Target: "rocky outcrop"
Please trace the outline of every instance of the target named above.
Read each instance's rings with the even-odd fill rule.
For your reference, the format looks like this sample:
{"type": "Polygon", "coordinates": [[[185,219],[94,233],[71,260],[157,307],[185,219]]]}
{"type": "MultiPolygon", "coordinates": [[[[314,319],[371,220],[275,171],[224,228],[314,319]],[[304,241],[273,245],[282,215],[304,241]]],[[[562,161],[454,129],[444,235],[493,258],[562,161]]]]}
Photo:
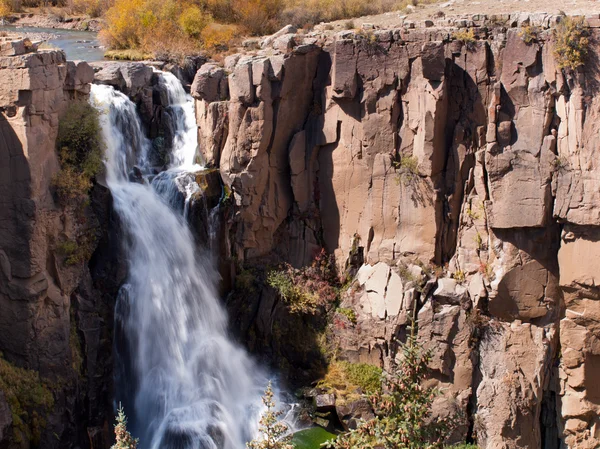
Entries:
{"type": "MultiPolygon", "coordinates": [[[[339,269],[356,275],[353,287],[346,293],[342,306],[356,312],[356,324],[346,321],[334,332],[344,357],[392,368],[413,311],[419,318],[418,339],[433,350],[431,382],[447,391],[445,407],[462,409],[468,419],[456,439],[475,437],[482,447],[597,447],[598,403],[594,381],[598,356],[596,256],[598,225],[595,157],[599,105],[594,94],[598,78],[593,61],[575,72],[557,69],[550,27],[561,18],[542,15],[457,20],[439,19],[420,27],[408,22],[400,29],[302,35],[284,32],[263,41],[259,51],[227,58],[224,69],[213,63],[198,71],[192,91],[196,99],[201,150],[209,164],[219,167],[224,183],[232,189],[235,206],[230,235],[233,257],[250,265],[259,258],[285,260],[296,266],[307,265],[320,245],[335,255],[339,269]],[[474,29],[474,42],[458,41],[448,24],[474,29]],[[526,44],[517,26],[529,23],[540,27],[536,40],[526,44]]],[[[591,26],[598,26],[598,17],[588,19],[591,26]]]]}
{"type": "MultiPolygon", "coordinates": [[[[87,427],[103,427],[107,409],[110,409],[111,357],[106,355],[111,353],[112,303],[107,287],[94,288],[89,268],[97,270],[111,259],[98,257],[88,266],[81,262],[68,264],[61,246],[65,241],[74,241],[84,234],[104,242],[110,219],[110,193],[99,186],[94,187],[90,205],[82,209],[59,204],[53,194],[52,179],[60,169],[56,149],[56,139],[60,120],[71,103],[87,100],[94,71],[87,63],[66,61],[64,53],[57,51],[34,52],[30,49],[28,53],[0,57],[0,226],[0,349],[3,358],[15,365],[37,371],[54,396],[54,407],[43,416],[45,425],[38,438],[40,447],[53,448],[64,447],[76,441],[88,443],[87,427]]],[[[28,425],[15,422],[13,416],[22,417],[13,410],[6,416],[4,396],[0,400],[0,437],[2,447],[28,447],[23,435],[16,439],[11,425],[28,425]]]]}
{"type": "Polygon", "coordinates": [[[1,344],[5,355],[23,362],[47,374],[57,374],[65,367],[57,366],[57,360],[68,360],[69,346],[68,296],[78,281],[73,273],[56,267],[57,263],[49,249],[53,241],[58,242],[61,235],[73,232],[73,217],[64,216],[55,203],[50,190],[51,178],[59,169],[55,146],[59,117],[70,101],[86,97],[93,74],[88,64],[67,62],[60,51],[1,58],[0,63],[3,89],[0,97],[2,141],[1,153],[3,162],[1,224],[0,242],[2,265],[2,331],[1,344]]]}

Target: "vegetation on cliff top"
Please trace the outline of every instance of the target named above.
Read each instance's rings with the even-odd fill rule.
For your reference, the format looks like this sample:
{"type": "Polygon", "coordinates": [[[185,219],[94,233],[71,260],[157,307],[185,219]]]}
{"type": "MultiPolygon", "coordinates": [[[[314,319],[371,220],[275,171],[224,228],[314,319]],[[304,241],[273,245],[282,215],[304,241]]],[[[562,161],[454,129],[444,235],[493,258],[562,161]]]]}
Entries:
{"type": "Polygon", "coordinates": [[[554,52],[559,68],[566,68],[574,70],[585,63],[588,54],[589,40],[590,33],[583,17],[575,18],[567,16],[563,16],[554,30],[553,34],[554,40],[554,52]]]}
{"type": "Polygon", "coordinates": [[[100,17],[112,4],[113,0],[55,0],[51,1],[45,0],[0,0],[0,17],[8,15],[12,13],[31,12],[36,10],[41,13],[50,14],[62,18],[68,15],[87,15],[93,18],[100,17]]]}
{"type": "MultiPolygon", "coordinates": [[[[136,59],[138,55],[173,58],[202,51],[217,52],[227,50],[230,44],[239,42],[240,36],[270,34],[288,24],[307,29],[320,22],[349,18],[401,9],[406,4],[406,0],[378,0],[370,3],[360,0],[68,0],[57,0],[54,4],[58,7],[52,10],[54,14],[87,14],[93,17],[103,16],[106,23],[101,36],[110,51],[119,50],[115,55],[136,59]],[[122,53],[122,50],[135,50],[135,53],[122,53]]],[[[32,7],[45,7],[48,3],[42,0],[0,0],[0,17],[32,7]]]]}
{"type": "Polygon", "coordinates": [[[288,23],[300,27],[309,27],[320,22],[383,12],[397,9],[398,4],[397,0],[380,0],[376,2],[365,2],[360,0],[184,0],[116,0],[106,13],[106,27],[102,34],[104,42],[112,49],[138,49],[144,52],[152,52],[159,56],[166,53],[170,55],[187,54],[203,50],[214,51],[225,51],[231,42],[243,35],[259,35],[270,34],[288,23]]]}

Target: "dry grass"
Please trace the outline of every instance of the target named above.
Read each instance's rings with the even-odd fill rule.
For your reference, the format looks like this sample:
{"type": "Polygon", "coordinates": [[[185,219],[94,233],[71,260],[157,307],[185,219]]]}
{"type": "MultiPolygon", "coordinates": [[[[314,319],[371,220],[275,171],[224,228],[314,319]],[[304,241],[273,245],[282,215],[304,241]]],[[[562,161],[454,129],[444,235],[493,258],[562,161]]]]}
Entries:
{"type": "Polygon", "coordinates": [[[140,61],[152,59],[155,56],[151,53],[145,53],[141,50],[129,49],[123,50],[109,50],[105,52],[105,57],[109,59],[127,61],[140,61]]]}

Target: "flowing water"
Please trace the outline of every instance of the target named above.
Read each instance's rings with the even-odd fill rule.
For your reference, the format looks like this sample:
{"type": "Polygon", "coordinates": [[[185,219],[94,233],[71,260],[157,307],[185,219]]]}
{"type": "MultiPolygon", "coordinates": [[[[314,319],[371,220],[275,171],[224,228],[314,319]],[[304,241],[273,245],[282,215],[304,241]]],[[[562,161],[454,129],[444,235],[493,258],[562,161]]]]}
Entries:
{"type": "Polygon", "coordinates": [[[13,26],[9,25],[0,25],[0,32],[4,31],[23,36],[29,36],[32,41],[41,40],[45,41],[41,48],[59,48],[64,51],[68,60],[82,60],[90,62],[100,61],[104,59],[104,54],[105,50],[101,47],[97,33],[88,31],[56,29],[50,28],[13,26]]]}
{"type": "Polygon", "coordinates": [[[144,135],[134,105],[127,97],[108,86],[92,85],[91,101],[101,112],[101,123],[107,146],[107,182],[114,199],[114,207],[121,220],[126,246],[128,277],[120,292],[115,311],[117,332],[121,331],[126,343],[117,352],[116,380],[118,401],[123,401],[130,420],[130,427],[143,449],[243,449],[246,441],[256,434],[262,394],[267,381],[245,352],[228,338],[227,317],[215,290],[216,273],[209,255],[197,247],[183,215],[193,187],[186,190],[184,208],[174,197],[181,194],[181,189],[172,186],[200,167],[194,164],[197,143],[193,104],[177,80],[169,75],[162,75],[161,83],[168,90],[172,111],[177,121],[171,168],[148,183],[130,182],[130,172],[135,164],[147,175],[152,171],[147,165],[148,140],[144,135]]]}

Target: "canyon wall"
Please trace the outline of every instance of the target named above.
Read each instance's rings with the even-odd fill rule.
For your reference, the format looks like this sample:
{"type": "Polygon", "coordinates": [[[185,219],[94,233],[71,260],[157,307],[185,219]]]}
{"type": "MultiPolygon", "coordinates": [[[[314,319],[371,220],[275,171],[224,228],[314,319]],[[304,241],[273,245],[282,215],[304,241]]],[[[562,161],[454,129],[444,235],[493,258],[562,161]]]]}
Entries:
{"type": "MultiPolygon", "coordinates": [[[[261,49],[227,57],[223,67],[209,63],[201,67],[191,88],[196,101],[200,148],[207,163],[219,168],[224,182],[231,190],[235,206],[229,231],[231,257],[249,266],[267,261],[286,261],[297,267],[308,265],[321,245],[334,254],[339,269],[355,275],[353,286],[344,294],[343,307],[354,309],[358,320],[333,330],[343,358],[392,367],[414,305],[418,308],[419,340],[434,352],[431,381],[447,394],[438,404],[441,413],[458,408],[467,417],[460,438],[474,437],[483,448],[561,447],[596,448],[600,443],[600,389],[595,383],[599,363],[598,231],[598,118],[597,17],[587,17],[592,35],[588,63],[575,71],[557,68],[551,27],[562,18],[542,14],[431,20],[418,24],[407,22],[396,30],[378,30],[366,24],[360,31],[328,32],[324,26],[304,36],[289,27],[259,43],[261,49]],[[540,27],[536,38],[527,44],[520,29],[527,24],[540,27]],[[467,27],[475,31],[471,38],[460,37],[467,27]]],[[[279,319],[269,288],[254,294],[255,331],[270,327],[279,319]]]]}
{"type": "Polygon", "coordinates": [[[74,440],[88,444],[107,439],[102,434],[110,436],[106,412],[112,413],[111,401],[112,367],[112,313],[114,297],[120,281],[108,263],[110,255],[100,263],[84,261],[69,263],[62,245],[66,242],[81,242],[82,237],[89,237],[103,247],[96,260],[102,261],[102,252],[118,254],[118,246],[110,243],[107,228],[112,215],[109,190],[99,185],[93,187],[89,203],[82,208],[60,204],[53,193],[52,181],[60,169],[56,145],[59,121],[69,107],[77,102],[87,102],[94,71],[87,63],[66,61],[64,53],[57,51],[36,51],[29,41],[1,42],[0,71],[0,219],[0,349],[2,355],[2,386],[8,390],[0,393],[0,446],[5,447],[38,447],[51,448],[68,447],[74,440]],[[106,274],[104,285],[93,285],[93,271],[106,274]],[[48,390],[53,398],[44,404],[39,397],[48,390]],[[26,394],[33,394],[30,403],[26,394]]]}
{"type": "MultiPolygon", "coordinates": [[[[333,32],[322,26],[303,36],[290,27],[259,42],[261,48],[225,58],[224,65],[210,62],[201,65],[191,87],[196,105],[200,150],[206,163],[219,171],[225,186],[222,217],[226,232],[220,246],[224,275],[242,267],[288,262],[296,267],[309,265],[321,246],[334,255],[339,271],[353,277],[340,306],[354,311],[357,320],[336,319],[329,337],[343,358],[393,368],[412,313],[417,311],[419,340],[433,352],[430,383],[445,392],[436,403],[436,413],[462,412],[465,419],[455,439],[475,438],[482,448],[596,448],[600,443],[600,388],[594,381],[600,369],[600,299],[596,281],[599,268],[599,170],[594,153],[600,136],[596,39],[600,17],[587,17],[592,33],[588,63],[574,71],[557,68],[551,28],[559,18],[543,14],[430,20],[422,23],[407,22],[393,30],[364,29],[333,32]],[[525,43],[519,27],[529,24],[540,26],[538,37],[525,43]],[[473,40],[456,33],[467,28],[475,30],[473,40]]],[[[59,169],[55,144],[60,116],[76,101],[85,101],[94,75],[88,64],[67,62],[61,52],[34,52],[2,44],[0,64],[0,345],[3,361],[38,372],[56,400],[41,435],[41,447],[108,447],[111,414],[113,305],[123,277],[117,224],[108,190],[97,183],[83,214],[57,202],[50,182],[59,169]],[[67,266],[59,243],[93,232],[97,248],[90,260],[67,266]]],[[[235,330],[250,344],[259,332],[268,341],[267,356],[282,352],[279,365],[302,372],[296,378],[306,380],[321,354],[305,318],[284,315],[273,290],[264,286],[247,290],[241,302],[230,302],[235,330]],[[276,326],[303,339],[308,351],[287,341],[273,341],[276,326]]],[[[97,65],[96,81],[116,86],[135,100],[155,145],[156,167],[165,164],[163,140],[170,138],[164,100],[149,67],[130,65],[97,65]]],[[[14,447],[16,427],[4,396],[0,392],[0,447],[14,447]]]]}

